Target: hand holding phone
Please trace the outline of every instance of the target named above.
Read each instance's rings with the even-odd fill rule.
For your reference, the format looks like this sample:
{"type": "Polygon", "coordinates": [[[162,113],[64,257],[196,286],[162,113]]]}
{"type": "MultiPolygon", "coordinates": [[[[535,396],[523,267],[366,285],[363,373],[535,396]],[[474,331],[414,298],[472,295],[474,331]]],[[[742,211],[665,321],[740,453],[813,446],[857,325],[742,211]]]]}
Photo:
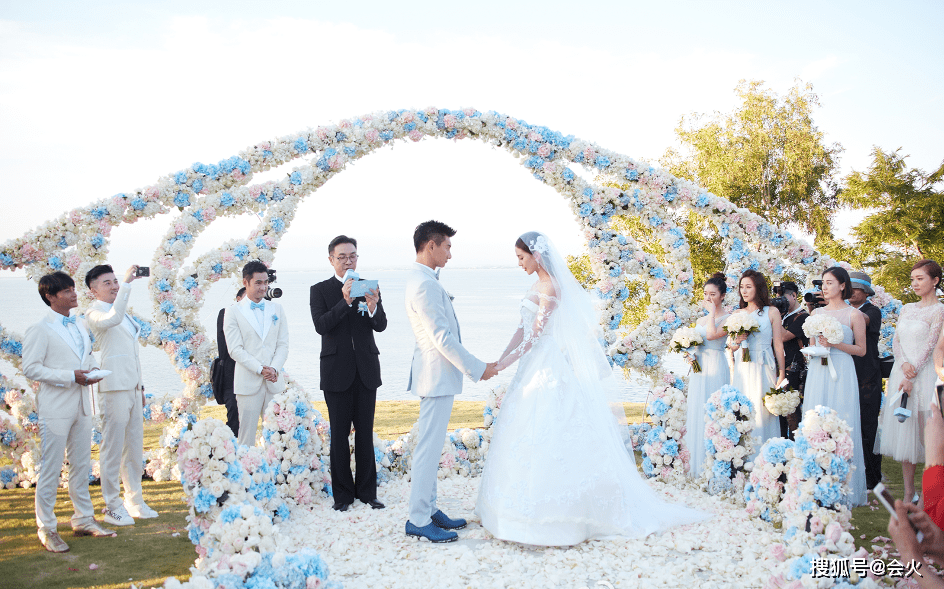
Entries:
{"type": "MultiPolygon", "coordinates": [[[[893,518],[897,520],[898,518],[894,505],[895,500],[883,483],[879,483],[872,491],[880,502],[886,509],[890,513],[893,518]]],[[[924,536],[923,532],[917,529],[909,519],[909,523],[916,532],[916,538],[919,543],[923,540],[924,536]]]]}

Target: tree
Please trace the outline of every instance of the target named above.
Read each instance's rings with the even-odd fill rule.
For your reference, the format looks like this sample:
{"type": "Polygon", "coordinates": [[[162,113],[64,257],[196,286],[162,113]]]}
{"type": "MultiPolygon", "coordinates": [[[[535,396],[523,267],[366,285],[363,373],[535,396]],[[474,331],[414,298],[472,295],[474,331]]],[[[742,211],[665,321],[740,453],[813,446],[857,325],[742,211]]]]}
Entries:
{"type": "Polygon", "coordinates": [[[732,114],[715,113],[710,117],[698,113],[682,118],[676,132],[683,146],[684,154],[671,149],[665,155],[662,162],[674,175],[690,179],[714,193],[767,218],[770,222],[782,226],[795,222],[819,238],[831,240],[830,215],[838,203],[833,177],[842,148],[838,143],[825,144],[824,135],[812,121],[812,109],[820,104],[810,85],[797,82],[783,98],[763,87],[763,81],[741,81],[735,91],[742,103],[732,114]]]}
{"type": "Polygon", "coordinates": [[[875,210],[850,231],[854,241],[851,245],[837,242],[837,246],[850,253],[850,262],[857,263],[871,270],[873,282],[882,283],[891,294],[904,300],[915,300],[910,290],[910,268],[917,259],[928,258],[941,262],[944,258],[944,191],[941,186],[944,176],[944,163],[933,173],[927,174],[919,169],[908,169],[899,149],[892,152],[886,152],[877,147],[873,149],[871,166],[865,174],[854,171],[844,180],[845,187],[840,193],[841,203],[857,208],[875,210]]]}

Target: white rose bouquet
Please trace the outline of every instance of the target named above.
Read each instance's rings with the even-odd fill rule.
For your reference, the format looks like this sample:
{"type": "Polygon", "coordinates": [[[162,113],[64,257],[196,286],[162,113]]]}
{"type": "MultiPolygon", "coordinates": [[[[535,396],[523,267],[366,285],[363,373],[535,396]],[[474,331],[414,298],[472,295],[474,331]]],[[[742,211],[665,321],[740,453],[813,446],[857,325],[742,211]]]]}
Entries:
{"type": "Polygon", "coordinates": [[[764,404],[767,409],[772,415],[785,416],[792,414],[800,403],[801,398],[799,391],[788,388],[772,388],[764,395],[764,404]]]}
{"type": "MultiPolygon", "coordinates": [[[[843,341],[844,335],[841,322],[830,316],[822,314],[814,314],[804,322],[803,329],[806,336],[814,343],[821,335],[831,344],[837,344],[843,341]]],[[[830,373],[833,380],[838,379],[834,368],[828,361],[830,350],[815,344],[803,349],[804,353],[812,356],[817,355],[821,357],[821,364],[830,367],[830,373]]]]}
{"type": "MultiPolygon", "coordinates": [[[[760,330],[760,325],[756,315],[754,313],[745,312],[741,313],[733,313],[724,323],[723,328],[729,336],[736,337],[743,334],[751,334],[760,330]]],[[[746,341],[740,343],[742,351],[742,361],[747,362],[751,362],[751,356],[749,348],[746,341]]]]}
{"type": "Polygon", "coordinates": [[[684,353],[687,359],[691,359],[692,368],[694,373],[700,373],[702,369],[697,358],[693,353],[688,351],[692,348],[702,344],[704,340],[700,332],[695,328],[679,328],[675,333],[671,341],[671,349],[676,352],[684,353]]]}

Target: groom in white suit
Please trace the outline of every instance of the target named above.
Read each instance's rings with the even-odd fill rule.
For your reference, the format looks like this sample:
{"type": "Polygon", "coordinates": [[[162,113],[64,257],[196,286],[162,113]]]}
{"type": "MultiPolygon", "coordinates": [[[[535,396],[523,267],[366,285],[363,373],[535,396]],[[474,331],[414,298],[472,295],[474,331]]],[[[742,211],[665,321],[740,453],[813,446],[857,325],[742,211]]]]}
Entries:
{"type": "Polygon", "coordinates": [[[130,266],[120,284],[110,264],[93,267],[86,275],[85,282],[97,300],[91,305],[86,313],[89,327],[99,347],[102,369],[112,371],[99,385],[99,396],[103,422],[102,441],[100,445],[100,464],[102,495],[105,503],[104,514],[105,523],[118,526],[134,525],[134,518],[156,518],[159,514],[144,503],[142,487],[143,465],[143,417],[144,385],[139,353],[138,335],[141,327],[132,320],[127,311],[133,281],[139,278],[137,265],[130,266]],[[120,495],[120,485],[124,486],[124,501],[120,495]]]}
{"type": "Polygon", "coordinates": [[[96,366],[88,330],[83,320],[69,314],[77,305],[75,282],[66,273],[56,272],[40,278],[39,294],[50,310],[39,321],[28,328],[23,341],[22,369],[26,377],[39,383],[36,399],[41,441],[41,459],[35,497],[35,508],[39,539],[50,552],[65,552],[70,549],[57,532],[57,520],[54,510],[64,453],[69,459],[69,493],[74,509],[71,522],[75,535],[111,536],[115,532],[102,528],[94,519],[94,509],[89,493],[89,478],[92,420],[91,394],[88,385],[98,382],[85,376],[96,366]]]}
{"type": "Polygon", "coordinates": [[[289,338],[287,323],[281,304],[264,300],[269,282],[267,267],[261,261],[251,261],[245,265],[242,272],[246,295],[241,301],[227,308],[224,319],[224,334],[230,355],[236,363],[234,374],[234,391],[237,401],[239,424],[238,442],[242,445],[254,446],[259,419],[265,408],[275,395],[285,390],[286,386],[282,371],[288,354],[289,338]]]}
{"type": "Polygon", "coordinates": [[[465,519],[451,519],[436,507],[437,471],[455,395],[461,393],[463,374],[475,382],[489,379],[497,373],[494,363],[487,364],[476,358],[461,345],[461,334],[450,296],[439,282],[437,269],[443,267],[451,257],[451,238],[457,232],[443,222],[427,221],[417,227],[414,234],[414,243],[417,254],[416,263],[407,281],[405,299],[407,313],[416,341],[408,389],[420,397],[420,413],[417,423],[417,445],[413,453],[409,518],[405,527],[407,535],[423,537],[435,543],[456,541],[458,537],[452,530],[465,528],[465,519]]]}

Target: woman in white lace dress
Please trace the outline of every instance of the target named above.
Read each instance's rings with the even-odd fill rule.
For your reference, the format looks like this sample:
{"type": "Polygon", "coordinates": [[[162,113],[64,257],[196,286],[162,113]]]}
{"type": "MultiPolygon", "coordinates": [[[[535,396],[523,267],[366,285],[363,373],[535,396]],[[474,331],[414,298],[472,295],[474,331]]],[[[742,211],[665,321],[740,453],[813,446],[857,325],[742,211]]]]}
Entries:
{"type": "Polygon", "coordinates": [[[932,260],[921,260],[915,264],[911,273],[911,287],[921,301],[904,305],[899,316],[893,341],[894,364],[886,389],[886,395],[880,419],[880,438],[876,445],[876,452],[902,462],[905,496],[917,504],[919,499],[914,482],[916,464],[924,462],[924,428],[934,390],[935,371],[931,357],[944,325],[944,306],[937,301],[936,290],[941,281],[942,271],[940,266],[932,260]],[[900,407],[903,393],[908,393],[907,408],[913,414],[901,423],[894,412],[900,407]]]}
{"type": "Polygon", "coordinates": [[[850,479],[850,506],[864,505],[867,501],[864,455],[861,434],[861,419],[858,381],[853,357],[866,354],[865,315],[845,302],[852,295],[852,283],[847,271],[840,267],[833,267],[823,273],[822,293],[827,306],[813,310],[813,315],[825,315],[835,318],[842,325],[843,341],[837,344],[831,344],[821,335],[816,344],[830,349],[827,365],[823,365],[819,357],[810,360],[805,388],[802,415],[820,405],[834,409],[840,418],[850,426],[853,445],[853,464],[855,468],[850,479]]]}
{"type": "Polygon", "coordinates": [[[763,401],[765,394],[772,388],[785,379],[784,351],[781,333],[782,327],[781,316],[778,310],[770,304],[768,283],[765,276],[753,270],[745,270],[739,281],[740,308],[733,313],[754,313],[760,326],[759,331],[728,338],[728,346],[733,354],[732,385],[746,395],[754,405],[755,419],[752,435],[760,439],[756,448],[758,452],[765,441],[771,438],[780,436],[779,418],[768,411],[763,401]],[[750,361],[745,362],[740,347],[745,340],[750,351],[750,361]]]}
{"type": "Polygon", "coordinates": [[[730,383],[730,370],[724,350],[726,331],[721,327],[730,314],[723,310],[723,303],[727,288],[724,275],[716,272],[705,284],[703,306],[708,314],[697,321],[696,328],[705,340],[697,349],[695,353],[701,367],[701,372],[691,372],[688,389],[686,429],[684,441],[690,453],[690,476],[696,478],[702,473],[706,455],[704,429],[705,431],[705,407],[708,397],[723,386],[730,383]]]}
{"type": "Polygon", "coordinates": [[[608,393],[616,390],[615,378],[599,341],[599,323],[588,294],[576,282],[563,260],[543,234],[529,231],[515,243],[519,264],[527,273],[539,276],[522,302],[520,326],[497,364],[500,371],[520,359],[517,372],[510,385],[496,422],[480,486],[476,509],[484,527],[496,538],[528,544],[550,546],[575,545],[587,539],[614,536],[639,537],[677,525],[697,522],[709,515],[663,501],[640,476],[632,454],[626,449],[618,428],[618,422],[608,403],[608,393]]]}

